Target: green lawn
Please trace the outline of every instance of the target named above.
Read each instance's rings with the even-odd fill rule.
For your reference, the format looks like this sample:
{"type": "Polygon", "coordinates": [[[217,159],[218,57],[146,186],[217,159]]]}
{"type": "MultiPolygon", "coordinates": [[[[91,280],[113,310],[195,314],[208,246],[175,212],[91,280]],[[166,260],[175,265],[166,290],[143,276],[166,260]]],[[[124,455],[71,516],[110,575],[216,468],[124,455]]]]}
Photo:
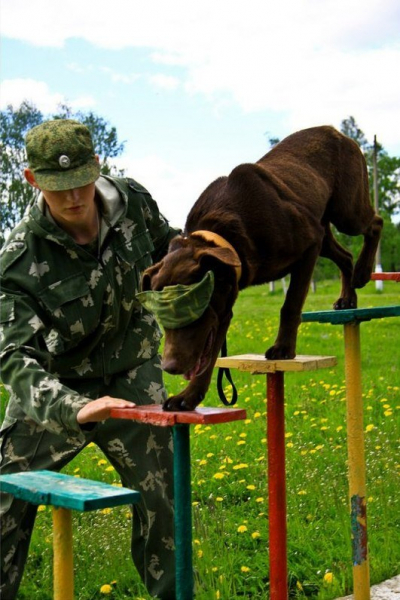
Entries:
{"type": "MultiPolygon", "coordinates": [[[[300,328],[297,350],[299,354],[335,355],[339,361],[336,368],[285,376],[288,525],[288,556],[291,596],[297,598],[331,599],[352,592],[352,578],[347,479],[346,420],[343,326],[305,323],[300,328]]],[[[232,371],[239,394],[238,406],[247,409],[247,421],[210,427],[197,425],[192,430],[192,480],[195,566],[198,589],[196,600],[247,598],[268,598],[268,510],[266,494],[266,474],[265,377],[232,371]]],[[[388,318],[361,324],[363,393],[365,413],[368,513],[371,583],[377,583],[400,572],[399,445],[400,371],[400,318],[388,318]]],[[[111,587],[110,598],[147,599],[130,559],[130,515],[126,507],[75,516],[76,599],[81,600],[104,598],[101,587],[107,583],[111,587]]],[[[283,294],[279,283],[276,292],[270,294],[268,286],[244,290],[238,299],[228,337],[229,354],[262,353],[274,342],[283,294]]],[[[21,600],[48,600],[52,599],[51,546],[51,512],[43,507],[38,516],[26,571],[19,596],[21,600]]],[[[67,469],[68,473],[118,484],[118,476],[96,447],[88,447],[67,469]]],[[[400,284],[384,283],[384,293],[376,292],[374,282],[359,293],[359,308],[400,304],[400,284]]],[[[339,282],[319,283],[316,293],[309,294],[304,311],[329,310],[339,294],[339,282]]],[[[168,376],[166,380],[170,393],[175,393],[187,384],[181,378],[168,376]]],[[[214,379],[204,405],[219,405],[214,379]]]]}

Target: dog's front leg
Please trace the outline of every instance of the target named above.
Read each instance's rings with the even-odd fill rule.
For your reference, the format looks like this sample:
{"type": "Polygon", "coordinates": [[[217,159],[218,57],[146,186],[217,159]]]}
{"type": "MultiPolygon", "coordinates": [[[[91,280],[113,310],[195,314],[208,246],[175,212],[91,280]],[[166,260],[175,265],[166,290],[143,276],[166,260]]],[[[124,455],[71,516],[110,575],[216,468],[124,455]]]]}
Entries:
{"type": "Polygon", "coordinates": [[[165,401],[162,408],[167,411],[190,411],[195,409],[204,399],[207,391],[209,387],[215,363],[219,354],[221,348],[226,336],[232,314],[220,324],[217,331],[209,364],[205,371],[191,380],[189,384],[182,392],[175,396],[172,396],[165,401]]]}
{"type": "Polygon", "coordinates": [[[280,322],[278,335],[273,346],[267,350],[265,354],[266,358],[270,360],[291,359],[295,357],[296,353],[296,347],[297,333],[301,320],[301,311],[307,295],[311,280],[315,264],[320,252],[320,245],[315,245],[304,254],[302,259],[295,264],[291,272],[290,282],[286,297],[280,313],[280,322]]]}

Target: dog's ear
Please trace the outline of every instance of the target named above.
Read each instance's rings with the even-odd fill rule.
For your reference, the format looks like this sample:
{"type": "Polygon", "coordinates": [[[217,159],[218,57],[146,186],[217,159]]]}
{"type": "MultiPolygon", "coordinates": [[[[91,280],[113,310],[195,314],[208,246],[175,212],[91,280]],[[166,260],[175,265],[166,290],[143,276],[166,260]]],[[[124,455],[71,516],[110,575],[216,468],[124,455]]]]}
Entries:
{"type": "Polygon", "coordinates": [[[145,270],[142,275],[141,282],[141,290],[144,291],[148,291],[152,289],[151,283],[153,276],[157,274],[159,271],[162,265],[162,261],[161,261],[153,265],[145,270]]]}
{"type": "Polygon", "coordinates": [[[216,247],[208,247],[200,250],[196,253],[195,257],[199,262],[203,262],[211,259],[215,259],[224,265],[229,266],[236,267],[240,267],[241,265],[240,259],[238,257],[232,250],[228,248],[216,247]]]}
{"type": "Polygon", "coordinates": [[[169,242],[168,252],[172,252],[179,249],[187,246],[187,239],[180,235],[179,235],[175,237],[169,242]]]}

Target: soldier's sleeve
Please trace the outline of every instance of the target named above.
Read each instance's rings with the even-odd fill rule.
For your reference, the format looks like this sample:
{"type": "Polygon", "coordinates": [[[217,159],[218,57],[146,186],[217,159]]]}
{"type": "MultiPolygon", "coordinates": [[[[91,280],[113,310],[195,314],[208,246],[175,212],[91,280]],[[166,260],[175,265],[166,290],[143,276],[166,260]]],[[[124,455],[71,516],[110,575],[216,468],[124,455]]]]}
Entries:
{"type": "Polygon", "coordinates": [[[167,252],[170,241],[182,232],[181,229],[172,227],[164,216],[160,212],[157,203],[148,192],[144,195],[145,203],[144,211],[147,227],[151,236],[155,249],[152,255],[153,261],[156,262],[162,259],[167,252]]]}
{"type": "Polygon", "coordinates": [[[81,429],[76,419],[78,411],[91,399],[80,395],[69,388],[61,384],[57,376],[47,371],[49,356],[41,336],[44,326],[40,318],[40,309],[34,299],[28,295],[5,291],[3,286],[0,300],[1,314],[0,343],[0,356],[2,367],[2,381],[6,388],[12,395],[13,403],[17,402],[26,415],[49,431],[58,434],[65,430],[73,434],[80,433],[81,429]]]}

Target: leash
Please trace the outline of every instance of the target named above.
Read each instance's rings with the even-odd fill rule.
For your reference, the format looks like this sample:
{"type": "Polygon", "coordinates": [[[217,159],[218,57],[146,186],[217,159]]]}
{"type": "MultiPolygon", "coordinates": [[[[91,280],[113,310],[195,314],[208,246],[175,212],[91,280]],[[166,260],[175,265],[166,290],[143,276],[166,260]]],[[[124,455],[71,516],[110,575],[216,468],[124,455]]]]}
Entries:
{"type": "MultiPolygon", "coordinates": [[[[217,381],[217,388],[219,397],[225,406],[232,406],[236,404],[238,396],[237,390],[234,384],[230,372],[230,368],[218,368],[217,381]],[[232,397],[231,402],[227,399],[223,389],[223,379],[225,375],[232,388],[232,397]]],[[[227,357],[227,343],[225,338],[221,348],[221,357],[227,357]]]]}

